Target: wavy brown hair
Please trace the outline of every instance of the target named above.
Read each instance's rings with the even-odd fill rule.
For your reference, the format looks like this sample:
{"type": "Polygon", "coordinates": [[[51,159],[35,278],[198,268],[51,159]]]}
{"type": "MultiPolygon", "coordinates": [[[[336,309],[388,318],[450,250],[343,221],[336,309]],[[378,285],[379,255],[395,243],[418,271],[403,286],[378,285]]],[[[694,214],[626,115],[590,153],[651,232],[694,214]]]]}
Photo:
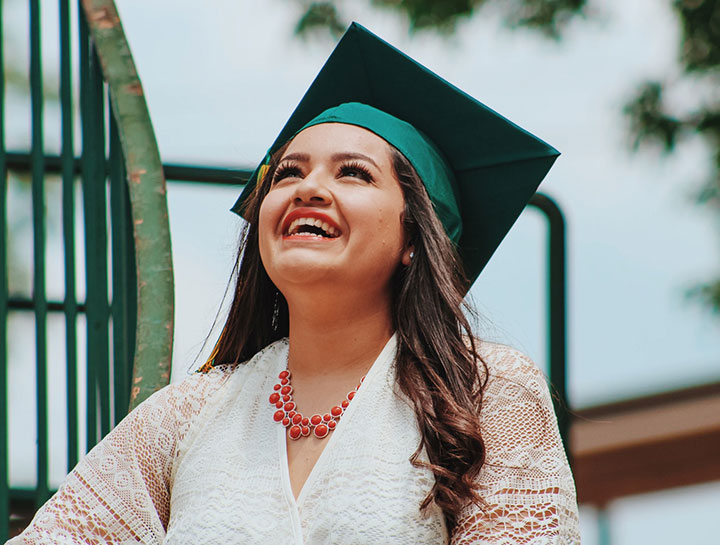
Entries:
{"type": "MultiPolygon", "coordinates": [[[[421,180],[406,158],[390,145],[393,169],[405,198],[404,229],[414,248],[414,256],[409,266],[400,266],[393,279],[392,321],[398,336],[396,367],[396,383],[413,405],[421,437],[420,443],[409,459],[416,466],[427,467],[435,475],[435,483],[419,507],[423,511],[433,502],[441,508],[449,529],[453,528],[463,508],[472,503],[483,504],[473,483],[485,460],[485,450],[480,428],[479,414],[488,369],[478,354],[470,325],[463,311],[468,284],[454,246],[444,231],[421,180]],[[427,461],[420,456],[424,449],[427,461]]],[[[267,172],[246,202],[242,216],[248,221],[244,228],[234,270],[234,295],[223,330],[206,368],[214,363],[243,362],[271,343],[289,334],[288,304],[266,273],[259,254],[258,233],[259,208],[270,187],[275,170],[289,142],[273,155],[267,172]]]]}

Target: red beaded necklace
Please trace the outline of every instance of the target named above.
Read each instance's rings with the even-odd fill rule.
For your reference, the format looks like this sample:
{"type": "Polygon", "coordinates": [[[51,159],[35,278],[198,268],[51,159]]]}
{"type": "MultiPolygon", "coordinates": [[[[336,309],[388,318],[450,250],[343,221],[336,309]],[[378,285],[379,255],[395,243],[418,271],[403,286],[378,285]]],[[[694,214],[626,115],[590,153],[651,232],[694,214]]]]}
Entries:
{"type": "Polygon", "coordinates": [[[268,401],[278,409],[273,416],[274,421],[280,423],[288,429],[288,436],[294,440],[309,436],[311,432],[318,438],[322,439],[335,429],[341,417],[364,380],[364,375],[356,388],[348,393],[340,405],[333,406],[330,411],[322,415],[315,414],[308,418],[298,411],[292,395],[293,390],[290,380],[290,370],[284,370],[278,375],[279,381],[274,387],[268,401]]]}

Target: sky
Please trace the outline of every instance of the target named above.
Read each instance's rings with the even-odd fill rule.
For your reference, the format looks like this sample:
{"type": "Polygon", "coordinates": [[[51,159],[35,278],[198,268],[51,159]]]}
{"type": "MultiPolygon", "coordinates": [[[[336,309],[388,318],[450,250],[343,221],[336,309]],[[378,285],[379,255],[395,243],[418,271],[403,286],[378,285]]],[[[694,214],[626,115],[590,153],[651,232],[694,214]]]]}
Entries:
{"type": "MultiPolygon", "coordinates": [[[[717,220],[708,210],[693,205],[692,196],[706,172],[708,151],[694,142],[683,147],[668,159],[653,151],[631,155],[621,108],[638,83],[648,77],[677,77],[677,26],[667,2],[648,0],[591,2],[592,17],[572,23],[560,44],[525,31],[508,31],[491,8],[459,26],[457,35],[448,39],[424,34],[409,38],[406,25],[397,15],[369,10],[364,2],[346,3],[347,14],[482,102],[558,148],[563,153],[540,188],[559,203],[566,217],[568,238],[569,390],[571,407],[581,407],[720,379],[720,320],[684,296],[691,286],[720,272],[717,220]]],[[[299,13],[294,1],[213,0],[202,5],[190,0],[116,0],[144,87],[164,162],[251,168],[260,160],[334,46],[331,39],[300,41],[291,34],[299,13]]],[[[202,358],[197,356],[222,298],[232,264],[241,221],[227,211],[237,197],[238,189],[171,184],[168,191],[176,271],[176,332],[173,380],[182,379],[202,358]]],[[[545,276],[545,219],[532,209],[522,215],[470,293],[482,317],[480,336],[515,346],[546,367],[545,276]]],[[[702,534],[707,515],[720,511],[720,487],[711,484],[614,502],[607,510],[615,543],[677,543],[673,530],[652,528],[651,518],[666,513],[681,527],[697,529],[696,542],[710,542],[711,536],[702,534]]],[[[22,150],[27,140],[27,106],[19,98],[8,116],[8,147],[22,150]]],[[[586,508],[583,512],[583,540],[596,544],[596,513],[586,508]]],[[[15,399],[33,388],[19,366],[11,367],[11,379],[16,381],[15,399]]],[[[34,453],[31,440],[16,444],[15,467],[34,453]]],[[[50,31],[44,36],[48,70],[52,73],[55,38],[50,31]]],[[[62,293],[62,276],[48,278],[48,293],[62,293]]],[[[22,5],[6,17],[6,26],[24,18],[22,5]]],[[[19,343],[10,349],[16,359],[32,357],[19,343]]],[[[61,264],[62,254],[50,245],[48,263],[61,264]]],[[[51,127],[58,113],[49,107],[46,124],[51,127]]],[[[42,3],[46,18],[53,17],[51,3],[42,3]]],[[[61,336],[60,324],[50,324],[51,335],[61,336]]],[[[20,318],[11,325],[17,333],[25,328],[20,318]]],[[[52,474],[62,475],[62,462],[56,462],[52,474]]],[[[18,229],[18,239],[26,241],[29,231],[18,229]]],[[[681,105],[689,99],[681,94],[673,98],[681,105]]],[[[51,365],[60,381],[61,364],[51,365]]],[[[47,147],[56,145],[50,133],[47,147]]],[[[16,419],[10,431],[23,425],[16,419]]]]}
{"type": "MultiPolygon", "coordinates": [[[[647,0],[630,3],[603,2],[590,20],[573,23],[561,44],[548,41],[526,31],[509,32],[491,10],[460,26],[457,36],[447,40],[426,34],[410,38],[400,17],[370,10],[355,2],[349,15],[500,113],[554,145],[563,153],[540,188],[559,202],[567,219],[569,260],[569,386],[572,405],[581,406],[720,379],[720,321],[684,296],[688,288],[720,271],[717,223],[708,210],[692,205],[692,193],[706,172],[707,152],[701,145],[686,145],[676,157],[665,159],[653,152],[632,156],[620,108],[642,78],[677,74],[676,57],[677,27],[670,11],[659,3],[647,0]]],[[[140,2],[129,0],[117,2],[143,81],[164,161],[253,167],[275,137],[334,45],[331,40],[300,41],[291,34],[299,13],[292,2],[215,2],[215,8],[197,10],[193,2],[140,2]]],[[[174,244],[184,250],[178,257],[178,361],[191,360],[207,329],[198,323],[214,315],[218,298],[207,294],[223,292],[234,249],[239,222],[224,211],[234,200],[237,190],[217,190],[201,196],[193,188],[174,186],[169,190],[174,244]],[[201,277],[209,290],[185,290],[201,277]]],[[[482,335],[520,347],[545,366],[545,219],[532,210],[522,217],[470,294],[484,318],[482,335]]]]}

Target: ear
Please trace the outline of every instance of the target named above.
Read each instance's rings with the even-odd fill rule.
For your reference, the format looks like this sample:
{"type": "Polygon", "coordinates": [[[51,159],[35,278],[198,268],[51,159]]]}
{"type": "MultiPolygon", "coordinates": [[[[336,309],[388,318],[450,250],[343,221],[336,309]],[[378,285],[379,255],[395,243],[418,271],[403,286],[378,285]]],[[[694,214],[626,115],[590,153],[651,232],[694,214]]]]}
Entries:
{"type": "Polygon", "coordinates": [[[401,261],[404,266],[409,266],[411,263],[414,256],[414,246],[411,244],[407,244],[406,248],[403,251],[401,261]]]}

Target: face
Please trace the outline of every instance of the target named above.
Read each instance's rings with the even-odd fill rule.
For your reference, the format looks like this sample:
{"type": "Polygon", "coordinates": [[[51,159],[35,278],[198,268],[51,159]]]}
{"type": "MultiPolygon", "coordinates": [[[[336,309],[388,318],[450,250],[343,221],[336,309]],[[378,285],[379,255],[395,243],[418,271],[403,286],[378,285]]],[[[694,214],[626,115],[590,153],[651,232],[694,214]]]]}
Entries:
{"type": "Polygon", "coordinates": [[[369,294],[388,289],[393,273],[402,262],[409,263],[410,247],[406,244],[402,221],[404,206],[403,194],[393,172],[389,145],[382,139],[361,127],[332,123],[313,126],[299,133],[286,149],[273,178],[271,187],[260,208],[258,229],[260,254],[266,270],[275,284],[287,297],[293,288],[307,289],[311,285],[357,289],[369,294]]]}

